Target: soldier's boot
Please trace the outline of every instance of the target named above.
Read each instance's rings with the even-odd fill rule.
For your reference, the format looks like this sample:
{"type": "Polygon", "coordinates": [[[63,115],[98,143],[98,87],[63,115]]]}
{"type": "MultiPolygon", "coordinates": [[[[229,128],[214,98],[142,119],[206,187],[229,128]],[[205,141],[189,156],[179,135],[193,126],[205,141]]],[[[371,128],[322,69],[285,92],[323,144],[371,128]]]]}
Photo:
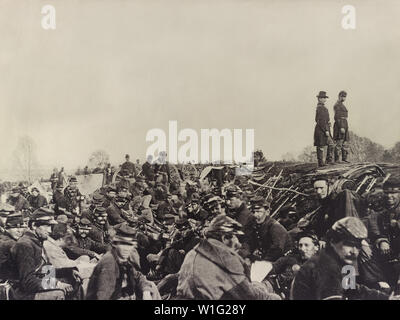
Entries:
{"type": "Polygon", "coordinates": [[[334,145],[328,145],[327,150],[326,162],[329,164],[333,164],[334,163],[333,161],[334,145]]]}
{"type": "Polygon", "coordinates": [[[349,163],[348,158],[348,152],[349,154],[348,148],[349,148],[347,143],[343,143],[342,150],[341,149],[342,153],[342,161],[348,163],[349,163]]]}
{"type": "Polygon", "coordinates": [[[334,153],[334,160],[335,162],[339,162],[340,156],[340,154],[337,148],[335,148],[334,153]]]}
{"type": "Polygon", "coordinates": [[[321,167],[325,166],[324,159],[324,148],[322,147],[317,147],[316,150],[317,152],[318,166],[321,167]]]}
{"type": "Polygon", "coordinates": [[[347,150],[342,150],[342,161],[348,163],[350,162],[347,160],[348,156],[348,154],[347,150]]]}
{"type": "Polygon", "coordinates": [[[335,144],[334,151],[334,161],[336,162],[340,162],[340,157],[342,149],[342,142],[341,140],[337,140],[335,144]]]}

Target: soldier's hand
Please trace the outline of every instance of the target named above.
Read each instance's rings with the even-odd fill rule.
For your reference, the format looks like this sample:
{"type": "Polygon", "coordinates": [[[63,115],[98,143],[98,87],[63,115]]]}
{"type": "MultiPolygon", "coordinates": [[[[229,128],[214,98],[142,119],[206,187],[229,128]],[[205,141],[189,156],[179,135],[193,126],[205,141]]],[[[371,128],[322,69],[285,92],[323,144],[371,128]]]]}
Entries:
{"type": "Polygon", "coordinates": [[[395,228],[398,224],[396,219],[391,219],[390,224],[391,227],[395,228]]]}
{"type": "Polygon", "coordinates": [[[57,281],[57,288],[62,290],[66,293],[69,293],[73,291],[73,289],[72,285],[59,281],[58,283],[57,281]]]}
{"type": "Polygon", "coordinates": [[[321,249],[325,248],[326,244],[326,242],[321,240],[320,242],[319,240],[319,245],[321,249]]]}
{"type": "Polygon", "coordinates": [[[361,244],[362,246],[362,250],[364,253],[366,257],[371,258],[372,256],[372,250],[368,242],[364,240],[363,240],[361,244]]]}
{"type": "Polygon", "coordinates": [[[73,270],[72,273],[72,275],[75,281],[79,283],[83,282],[82,281],[82,279],[80,275],[78,270],[73,270]]]}
{"type": "Polygon", "coordinates": [[[384,241],[385,242],[381,242],[380,247],[380,249],[383,255],[386,255],[390,253],[390,247],[388,243],[384,241]]]}
{"type": "Polygon", "coordinates": [[[329,131],[326,131],[325,133],[326,137],[329,137],[329,131]]]}
{"type": "Polygon", "coordinates": [[[340,131],[342,134],[345,134],[345,128],[341,128],[340,131]]]}

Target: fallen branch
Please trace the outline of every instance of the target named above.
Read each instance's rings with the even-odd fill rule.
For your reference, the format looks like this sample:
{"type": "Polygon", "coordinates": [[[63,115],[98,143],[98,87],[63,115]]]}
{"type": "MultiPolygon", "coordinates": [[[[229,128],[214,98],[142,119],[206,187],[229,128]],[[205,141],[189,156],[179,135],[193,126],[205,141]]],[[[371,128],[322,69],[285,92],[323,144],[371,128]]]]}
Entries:
{"type": "MultiPolygon", "coordinates": [[[[271,187],[273,186],[262,185],[252,181],[250,181],[248,182],[254,185],[259,186],[261,188],[268,188],[272,190],[285,191],[296,193],[296,194],[301,195],[308,197],[310,196],[310,195],[297,191],[293,189],[285,188],[271,187]]],[[[259,189],[258,187],[257,191],[259,189]]]]}

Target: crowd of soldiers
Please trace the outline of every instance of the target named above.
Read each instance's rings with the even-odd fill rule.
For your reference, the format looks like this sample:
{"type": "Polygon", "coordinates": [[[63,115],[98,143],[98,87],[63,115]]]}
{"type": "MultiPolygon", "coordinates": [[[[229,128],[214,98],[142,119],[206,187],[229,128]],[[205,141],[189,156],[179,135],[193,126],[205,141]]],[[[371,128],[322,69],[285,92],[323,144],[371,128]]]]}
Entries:
{"type": "MultiPolygon", "coordinates": [[[[27,194],[27,186],[22,185],[12,188],[7,203],[2,203],[0,209],[0,293],[2,299],[213,299],[247,299],[270,300],[295,299],[397,299],[399,291],[400,223],[400,179],[392,176],[383,183],[384,202],[382,207],[375,210],[358,206],[351,198],[351,191],[333,192],[327,179],[319,177],[312,184],[320,205],[317,215],[304,217],[291,226],[287,220],[271,218],[271,194],[264,196],[257,195],[247,180],[233,176],[222,181],[202,181],[197,177],[177,183],[171,179],[168,161],[153,162],[151,157],[140,167],[130,162],[128,154],[115,179],[105,179],[105,184],[88,197],[81,194],[75,176],[69,177],[66,185],[62,175],[52,179],[52,198],[49,204],[36,187],[27,194]],[[260,262],[271,268],[260,280],[252,280],[252,266],[260,262]],[[350,270],[350,276],[342,270],[350,270]]],[[[286,208],[287,214],[297,209],[286,208]]]]}

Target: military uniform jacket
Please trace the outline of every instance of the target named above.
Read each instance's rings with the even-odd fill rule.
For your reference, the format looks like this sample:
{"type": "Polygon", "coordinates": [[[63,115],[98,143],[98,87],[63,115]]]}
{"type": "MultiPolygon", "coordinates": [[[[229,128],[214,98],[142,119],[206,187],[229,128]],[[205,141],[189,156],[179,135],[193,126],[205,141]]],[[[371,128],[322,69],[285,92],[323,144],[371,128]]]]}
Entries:
{"type": "Polygon", "coordinates": [[[243,204],[236,210],[229,215],[238,222],[244,227],[246,227],[248,223],[252,220],[252,215],[245,203],[241,203],[243,204]]]}
{"type": "Polygon", "coordinates": [[[121,210],[116,206],[114,202],[111,202],[110,206],[108,207],[106,211],[108,215],[107,217],[108,219],[109,224],[113,226],[121,223],[125,222],[127,221],[123,218],[123,214],[121,210]]]}
{"type": "Polygon", "coordinates": [[[31,196],[29,200],[30,204],[31,207],[35,210],[39,208],[43,207],[47,205],[47,201],[45,197],[39,194],[37,197],[35,197],[31,196]]]}
{"type": "Polygon", "coordinates": [[[333,132],[333,137],[335,140],[339,140],[349,141],[348,121],[347,120],[348,116],[348,112],[346,107],[345,107],[343,103],[338,101],[334,106],[334,120],[335,120],[333,132]],[[341,128],[345,129],[345,133],[344,134],[340,132],[341,128]]]}
{"type": "Polygon", "coordinates": [[[256,250],[260,252],[260,256],[256,257],[259,259],[269,261],[275,261],[282,256],[293,247],[293,244],[290,236],[285,228],[281,224],[271,217],[267,217],[261,225],[255,223],[246,228],[243,240],[243,247],[240,254],[244,257],[255,258],[251,256],[256,250]]]}
{"type": "Polygon", "coordinates": [[[395,208],[389,209],[385,209],[381,212],[378,213],[374,212],[368,217],[369,223],[369,228],[368,233],[369,237],[375,244],[377,247],[383,241],[387,241],[390,245],[392,252],[394,258],[400,257],[400,202],[395,208]],[[395,226],[391,226],[391,220],[396,220],[397,222],[395,226]]]}
{"type": "MultiPolygon", "coordinates": [[[[19,277],[19,286],[16,291],[16,296],[20,299],[33,299],[35,294],[39,292],[46,291],[42,285],[42,277],[43,279],[42,267],[47,264],[47,260],[43,250],[43,243],[37,238],[36,234],[30,231],[26,231],[24,235],[17,241],[11,250],[12,260],[13,258],[19,277]]],[[[72,274],[71,271],[74,268],[61,268],[56,270],[56,278],[60,279],[72,274]]]]}
{"type": "Polygon", "coordinates": [[[109,227],[107,222],[104,226],[96,223],[92,223],[92,228],[87,236],[96,242],[100,244],[109,244],[111,241],[111,237],[109,227]]]}
{"type": "Polygon", "coordinates": [[[18,274],[17,272],[11,256],[11,248],[16,244],[16,240],[12,238],[9,234],[5,233],[0,234],[0,281],[10,280],[14,279],[18,279],[18,274]]]}
{"type": "Polygon", "coordinates": [[[66,187],[64,191],[64,193],[66,204],[66,209],[71,212],[77,208],[79,205],[80,207],[80,201],[78,201],[77,197],[81,196],[79,189],[73,189],[69,187],[66,187]]]}
{"type": "Polygon", "coordinates": [[[145,176],[147,180],[153,181],[155,177],[155,173],[154,170],[153,165],[147,162],[145,162],[142,166],[143,173],[145,176]]]}
{"type": "Polygon", "coordinates": [[[30,205],[27,199],[21,195],[19,195],[16,199],[14,198],[9,198],[8,203],[14,206],[15,207],[15,211],[29,210],[30,206],[30,205]]]}
{"type": "Polygon", "coordinates": [[[91,258],[95,257],[95,253],[100,254],[106,253],[109,248],[110,247],[108,245],[93,241],[93,240],[87,237],[86,238],[78,237],[76,239],[76,243],[71,245],[64,249],[66,252],[69,258],[74,260],[78,258],[83,255],[87,255],[91,258]]]}
{"type": "Polygon", "coordinates": [[[325,133],[326,131],[330,132],[330,121],[329,112],[327,108],[322,103],[318,103],[316,111],[315,121],[316,123],[314,131],[314,146],[326,146],[328,143],[328,138],[325,133]]]}

